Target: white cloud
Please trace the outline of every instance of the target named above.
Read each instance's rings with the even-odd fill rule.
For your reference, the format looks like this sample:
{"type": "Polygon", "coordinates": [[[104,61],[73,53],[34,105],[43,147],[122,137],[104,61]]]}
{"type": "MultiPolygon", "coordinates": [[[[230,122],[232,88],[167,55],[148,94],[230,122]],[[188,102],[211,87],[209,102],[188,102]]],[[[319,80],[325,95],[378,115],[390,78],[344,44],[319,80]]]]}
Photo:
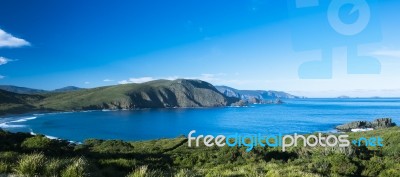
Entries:
{"type": "Polygon", "coordinates": [[[0,65],[2,65],[6,64],[11,61],[15,61],[4,57],[0,57],[0,65]]]}
{"type": "Polygon", "coordinates": [[[224,80],[223,77],[227,75],[224,73],[220,73],[214,74],[206,73],[204,74],[199,75],[201,76],[191,77],[184,77],[187,79],[195,79],[204,81],[209,82],[220,82],[224,80]]]}
{"type": "Polygon", "coordinates": [[[400,50],[396,50],[380,49],[382,50],[378,50],[371,53],[372,55],[379,56],[384,56],[389,57],[400,58],[400,50]]]}
{"type": "MultiPolygon", "coordinates": [[[[9,62],[14,61],[16,60],[12,60],[4,57],[0,57],[0,65],[4,65],[8,63],[9,62]]],[[[5,76],[0,75],[0,79],[6,78],[5,77],[5,76]]]]}
{"type": "Polygon", "coordinates": [[[85,84],[89,84],[91,83],[87,81],[85,82],[83,83],[85,84]]]}
{"type": "Polygon", "coordinates": [[[102,80],[105,82],[111,82],[115,80],[107,79],[102,80]]]}
{"type": "Polygon", "coordinates": [[[154,80],[156,80],[155,78],[151,77],[142,77],[138,78],[129,78],[128,80],[124,80],[117,82],[120,84],[136,83],[142,83],[154,80]]]}
{"type": "Polygon", "coordinates": [[[3,47],[16,47],[29,46],[30,44],[30,43],[23,39],[18,38],[13,36],[10,34],[6,32],[1,29],[0,30],[0,48],[3,47]]]}
{"type": "Polygon", "coordinates": [[[154,80],[162,79],[169,80],[175,80],[180,78],[191,79],[204,80],[202,81],[211,82],[222,81],[223,79],[219,78],[227,75],[224,73],[211,74],[205,73],[207,74],[201,74],[200,76],[192,77],[181,77],[177,76],[159,77],[155,77],[157,78],[151,77],[146,77],[134,78],[130,78],[127,80],[123,80],[118,82],[119,84],[138,83],[142,83],[154,80]]]}
{"type": "Polygon", "coordinates": [[[163,78],[161,79],[170,80],[175,80],[181,78],[178,76],[170,76],[168,77],[163,78]]]}

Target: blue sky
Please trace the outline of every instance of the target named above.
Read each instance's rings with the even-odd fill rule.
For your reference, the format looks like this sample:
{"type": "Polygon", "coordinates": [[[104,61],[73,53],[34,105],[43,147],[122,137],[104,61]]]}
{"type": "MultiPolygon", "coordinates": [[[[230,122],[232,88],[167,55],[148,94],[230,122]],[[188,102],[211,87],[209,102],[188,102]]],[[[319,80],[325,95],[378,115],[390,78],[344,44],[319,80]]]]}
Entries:
{"type": "MultiPolygon", "coordinates": [[[[400,1],[380,1],[366,0],[370,16],[368,24],[356,35],[347,35],[353,31],[343,31],[333,26],[328,16],[334,7],[329,1],[308,0],[286,1],[264,0],[230,1],[226,0],[208,1],[189,0],[165,1],[160,0],[144,1],[54,1],[50,0],[30,1],[14,0],[0,2],[0,84],[14,85],[44,89],[53,89],[71,85],[88,88],[93,87],[146,81],[156,79],[171,79],[180,78],[201,79],[217,85],[226,85],[241,89],[253,89],[280,90],[311,97],[325,97],[342,95],[361,96],[400,96],[400,84],[398,80],[400,61],[400,37],[397,31],[400,27],[398,8],[400,7],[400,1]],[[326,56],[328,62],[310,67],[303,67],[305,62],[320,60],[322,56],[326,56]],[[375,57],[379,65],[379,69],[365,61],[365,57],[375,57]],[[362,60],[347,64],[348,58],[357,58],[356,54],[365,56],[362,60]]],[[[338,15],[345,25],[354,23],[361,15],[363,9],[356,11],[352,4],[344,4],[338,15]]]]}

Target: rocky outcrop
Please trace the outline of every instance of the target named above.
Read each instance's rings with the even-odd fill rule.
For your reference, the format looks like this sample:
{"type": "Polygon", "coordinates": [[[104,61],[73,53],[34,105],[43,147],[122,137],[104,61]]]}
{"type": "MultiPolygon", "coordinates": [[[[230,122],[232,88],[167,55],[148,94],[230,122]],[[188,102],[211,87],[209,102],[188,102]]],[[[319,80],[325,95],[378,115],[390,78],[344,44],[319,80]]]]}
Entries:
{"type": "Polygon", "coordinates": [[[368,129],[366,128],[378,129],[391,127],[396,125],[397,124],[393,123],[391,118],[379,118],[381,119],[377,119],[371,122],[367,121],[356,121],[341,125],[337,126],[336,128],[338,131],[349,132],[353,129],[368,129]]]}
{"type": "Polygon", "coordinates": [[[230,87],[224,86],[216,86],[217,90],[223,94],[228,97],[232,97],[241,99],[248,103],[253,104],[279,104],[284,103],[280,100],[282,99],[288,99],[301,98],[284,92],[276,91],[255,90],[238,90],[230,87]]]}

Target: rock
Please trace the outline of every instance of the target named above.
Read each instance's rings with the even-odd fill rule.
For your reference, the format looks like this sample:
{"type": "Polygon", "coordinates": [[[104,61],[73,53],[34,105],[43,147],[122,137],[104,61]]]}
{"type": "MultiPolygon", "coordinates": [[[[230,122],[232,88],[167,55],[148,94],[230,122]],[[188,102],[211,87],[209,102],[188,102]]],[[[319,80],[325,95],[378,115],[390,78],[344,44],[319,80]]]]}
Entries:
{"type": "Polygon", "coordinates": [[[241,107],[249,105],[247,104],[249,103],[243,100],[238,100],[240,101],[231,104],[231,106],[236,107],[241,107]]]}
{"type": "Polygon", "coordinates": [[[340,131],[348,132],[352,130],[350,129],[365,128],[371,128],[371,123],[366,121],[355,121],[353,122],[352,122],[342,125],[337,126],[336,129],[340,131]]]}
{"type": "Polygon", "coordinates": [[[284,92],[279,91],[253,90],[238,90],[230,87],[224,86],[215,86],[216,89],[223,94],[228,97],[232,97],[241,99],[242,100],[246,101],[251,104],[274,104],[273,100],[272,102],[271,100],[280,99],[292,99],[301,98],[284,92]]]}
{"type": "Polygon", "coordinates": [[[393,123],[391,118],[379,118],[381,119],[377,119],[372,122],[372,128],[377,129],[382,128],[386,128],[391,127],[396,125],[397,124],[393,123]]]}
{"type": "Polygon", "coordinates": [[[346,132],[350,132],[353,129],[368,129],[366,128],[378,129],[391,127],[397,125],[394,123],[392,123],[392,119],[390,118],[379,118],[381,119],[377,119],[371,122],[367,121],[356,121],[341,125],[337,126],[336,129],[340,131],[346,132]]]}
{"type": "Polygon", "coordinates": [[[274,101],[274,104],[283,104],[284,102],[282,100],[278,99],[274,101]]]}

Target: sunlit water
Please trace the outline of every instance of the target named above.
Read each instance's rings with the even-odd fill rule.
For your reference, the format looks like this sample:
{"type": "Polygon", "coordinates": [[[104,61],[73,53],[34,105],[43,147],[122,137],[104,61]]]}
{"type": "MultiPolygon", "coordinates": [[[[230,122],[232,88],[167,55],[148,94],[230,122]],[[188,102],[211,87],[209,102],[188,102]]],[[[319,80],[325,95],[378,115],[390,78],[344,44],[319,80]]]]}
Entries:
{"type": "Polygon", "coordinates": [[[301,99],[297,100],[285,100],[285,104],[277,105],[254,105],[247,107],[240,107],[177,109],[154,109],[109,111],[99,111],[64,113],[34,114],[12,117],[0,118],[0,128],[14,132],[32,132],[74,141],[82,141],[89,138],[133,140],[144,140],[176,137],[180,135],[186,135],[192,130],[196,130],[197,134],[213,134],[211,135],[236,133],[287,134],[298,133],[302,134],[320,131],[333,131],[335,126],[355,120],[373,120],[377,118],[390,117],[395,122],[400,123],[400,99],[301,99]]]}

